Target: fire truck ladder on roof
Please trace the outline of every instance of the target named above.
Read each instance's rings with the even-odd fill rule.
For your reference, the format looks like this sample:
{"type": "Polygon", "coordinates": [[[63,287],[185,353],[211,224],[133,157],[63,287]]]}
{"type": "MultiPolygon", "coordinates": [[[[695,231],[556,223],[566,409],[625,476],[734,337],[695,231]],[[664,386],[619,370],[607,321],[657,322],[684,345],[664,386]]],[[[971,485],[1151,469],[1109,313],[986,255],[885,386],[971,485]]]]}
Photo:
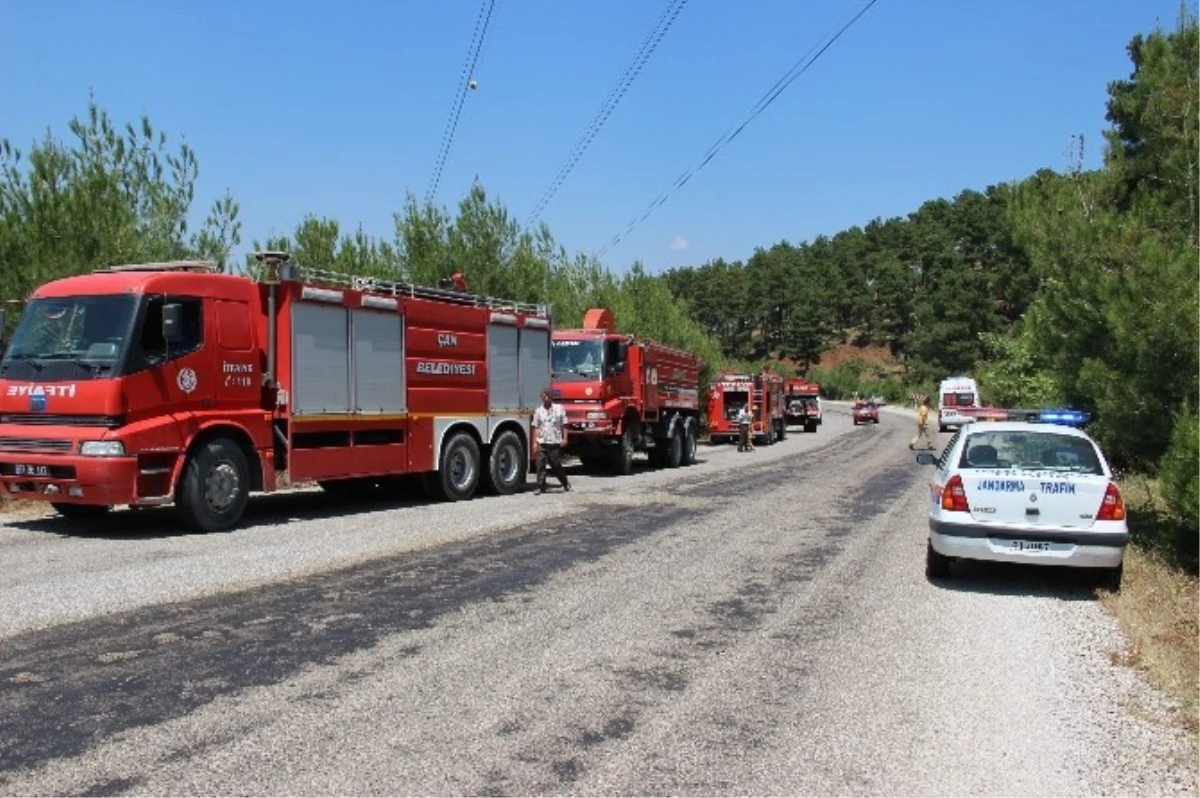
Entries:
{"type": "Polygon", "coordinates": [[[280,275],[282,279],[299,281],[314,285],[323,285],[397,297],[402,296],[429,299],[494,310],[549,316],[550,309],[547,304],[524,303],[450,290],[417,286],[404,282],[372,276],[359,276],[321,269],[289,265],[281,266],[280,275]]]}

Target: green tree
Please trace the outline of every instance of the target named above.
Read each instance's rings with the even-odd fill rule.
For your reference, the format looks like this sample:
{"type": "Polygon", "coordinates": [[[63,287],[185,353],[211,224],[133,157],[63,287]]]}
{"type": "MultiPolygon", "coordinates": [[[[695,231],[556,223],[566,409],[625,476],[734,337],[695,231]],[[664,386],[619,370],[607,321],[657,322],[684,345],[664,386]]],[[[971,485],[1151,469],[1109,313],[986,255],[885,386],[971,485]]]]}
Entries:
{"type": "Polygon", "coordinates": [[[48,134],[29,148],[27,154],[9,140],[0,140],[0,288],[8,298],[22,298],[45,281],[115,264],[210,256],[226,267],[229,253],[240,241],[239,206],[228,193],[216,201],[203,228],[191,235],[187,224],[199,171],[197,156],[186,143],[171,150],[166,133],[156,130],[147,117],[119,128],[92,98],[83,117],[70,120],[68,128],[74,140],[65,144],[48,134]]]}

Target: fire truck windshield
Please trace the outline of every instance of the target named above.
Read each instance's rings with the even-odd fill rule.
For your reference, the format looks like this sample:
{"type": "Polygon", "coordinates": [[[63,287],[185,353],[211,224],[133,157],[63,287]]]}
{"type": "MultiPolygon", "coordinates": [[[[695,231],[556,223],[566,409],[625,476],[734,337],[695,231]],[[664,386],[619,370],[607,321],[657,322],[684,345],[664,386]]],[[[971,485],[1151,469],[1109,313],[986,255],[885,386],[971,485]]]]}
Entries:
{"type": "Polygon", "coordinates": [[[553,340],[551,369],[553,378],[565,381],[599,379],[603,364],[602,349],[602,341],[598,339],[590,340],[577,339],[573,340],[553,340]]]}
{"type": "Polygon", "coordinates": [[[114,376],[127,348],[137,304],[133,295],[100,295],[71,297],[35,298],[28,303],[0,365],[0,376],[9,379],[49,380],[64,379],[78,380],[114,376]]]}

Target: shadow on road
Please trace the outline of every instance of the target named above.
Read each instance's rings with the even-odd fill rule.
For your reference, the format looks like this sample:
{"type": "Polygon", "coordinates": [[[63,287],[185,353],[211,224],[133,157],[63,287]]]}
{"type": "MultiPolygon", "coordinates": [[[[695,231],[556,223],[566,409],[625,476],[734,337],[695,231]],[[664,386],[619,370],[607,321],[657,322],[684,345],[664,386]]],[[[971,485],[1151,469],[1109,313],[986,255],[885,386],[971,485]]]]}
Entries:
{"type": "Polygon", "coordinates": [[[1091,601],[1096,599],[1100,581],[1100,573],[1094,569],[975,561],[958,561],[951,564],[951,577],[930,581],[935,587],[949,591],[987,594],[1003,596],[1021,596],[1055,598],[1066,601],[1091,601]]]}
{"type": "MultiPolygon", "coordinates": [[[[132,541],[202,534],[227,534],[299,521],[341,518],[403,507],[418,507],[436,503],[425,495],[418,481],[414,480],[393,485],[388,488],[352,496],[335,496],[316,488],[252,496],[242,522],[234,529],[226,532],[198,533],[184,526],[171,506],[119,509],[98,520],[70,520],[57,516],[29,519],[7,520],[7,527],[71,538],[119,539],[132,541]]],[[[534,488],[531,480],[524,489],[531,492],[534,488]]]]}
{"type": "MultiPolygon", "coordinates": [[[[583,476],[607,480],[621,477],[605,465],[592,465],[586,466],[576,459],[564,460],[563,467],[569,477],[583,476]]],[[[649,473],[668,469],[653,465],[645,455],[635,455],[633,462],[633,474],[649,473]]],[[[701,465],[708,461],[698,455],[694,465],[701,465]]],[[[554,484],[554,478],[551,472],[547,469],[548,484],[554,484]]],[[[531,482],[537,477],[534,473],[530,478],[531,482]]]]}

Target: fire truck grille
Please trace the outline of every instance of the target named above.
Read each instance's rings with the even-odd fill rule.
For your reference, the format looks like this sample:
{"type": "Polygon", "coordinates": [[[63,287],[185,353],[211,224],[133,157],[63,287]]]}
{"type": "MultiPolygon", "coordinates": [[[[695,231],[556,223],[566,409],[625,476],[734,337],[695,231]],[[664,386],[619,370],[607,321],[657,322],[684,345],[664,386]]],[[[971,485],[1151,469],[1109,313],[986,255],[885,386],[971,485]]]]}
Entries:
{"type": "Polygon", "coordinates": [[[12,437],[0,437],[0,451],[40,452],[69,452],[72,447],[71,440],[12,437]]]}
{"type": "Polygon", "coordinates": [[[0,414],[0,423],[9,424],[36,425],[56,425],[117,428],[123,425],[123,419],[119,416],[87,415],[35,414],[18,414],[0,414]]]}

